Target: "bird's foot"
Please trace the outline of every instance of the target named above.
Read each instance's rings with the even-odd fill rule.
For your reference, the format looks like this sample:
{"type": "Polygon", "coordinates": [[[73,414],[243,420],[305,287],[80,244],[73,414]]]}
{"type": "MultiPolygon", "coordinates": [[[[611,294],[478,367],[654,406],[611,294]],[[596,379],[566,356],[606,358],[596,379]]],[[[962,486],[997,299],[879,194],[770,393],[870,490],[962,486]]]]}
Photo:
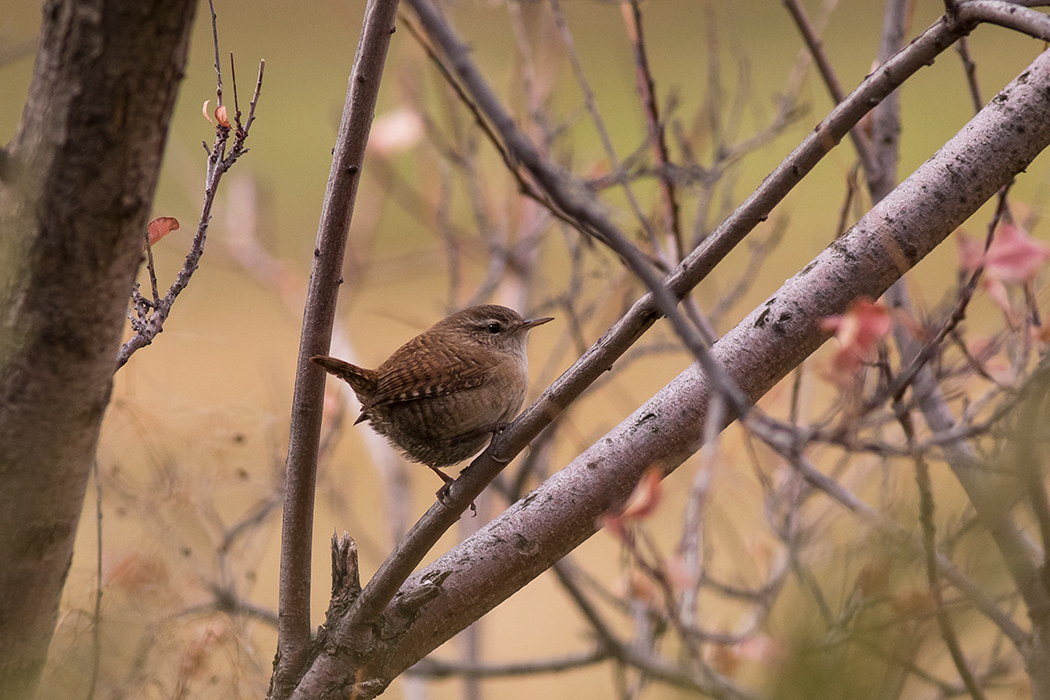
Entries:
{"type": "MultiPolygon", "coordinates": [[[[430,467],[444,482],[442,486],[437,490],[436,495],[438,502],[445,507],[451,507],[450,499],[451,499],[450,489],[455,480],[435,467],[430,467]]],[[[477,509],[473,500],[470,504],[470,508],[472,512],[472,517],[477,516],[477,509]]]]}
{"type": "MultiPolygon", "coordinates": [[[[483,427],[476,432],[479,434],[491,433],[493,440],[508,428],[511,424],[507,422],[499,422],[483,427]]],[[[493,460],[501,464],[508,464],[510,459],[500,457],[494,454],[491,449],[487,452],[493,460]]],[[[490,441],[489,447],[491,448],[492,442],[490,441]]]]}

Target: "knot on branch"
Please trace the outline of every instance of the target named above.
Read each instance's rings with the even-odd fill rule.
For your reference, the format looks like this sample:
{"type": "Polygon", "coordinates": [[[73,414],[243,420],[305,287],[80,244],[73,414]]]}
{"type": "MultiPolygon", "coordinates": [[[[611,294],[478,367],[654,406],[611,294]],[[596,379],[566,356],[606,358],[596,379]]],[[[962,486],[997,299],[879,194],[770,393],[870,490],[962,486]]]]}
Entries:
{"type": "Polygon", "coordinates": [[[332,543],[332,590],[329,617],[339,610],[347,609],[362,591],[359,574],[358,552],[356,544],[345,531],[338,539],[333,532],[332,543]]]}
{"type": "Polygon", "coordinates": [[[359,680],[354,683],[352,687],[352,694],[349,696],[357,700],[370,700],[376,697],[386,690],[390,682],[385,682],[379,679],[370,679],[368,680],[359,680]]]}
{"type": "Polygon", "coordinates": [[[450,575],[452,571],[440,571],[424,579],[415,587],[402,589],[393,599],[381,619],[377,624],[376,633],[378,638],[388,641],[405,633],[416,618],[424,605],[438,596],[442,590],[444,580],[450,575]]]}

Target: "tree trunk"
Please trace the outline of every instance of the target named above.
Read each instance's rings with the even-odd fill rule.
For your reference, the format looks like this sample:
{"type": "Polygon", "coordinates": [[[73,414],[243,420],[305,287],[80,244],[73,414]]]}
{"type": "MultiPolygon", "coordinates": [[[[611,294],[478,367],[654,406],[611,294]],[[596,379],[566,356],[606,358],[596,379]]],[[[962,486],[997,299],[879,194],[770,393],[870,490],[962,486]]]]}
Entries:
{"type": "Polygon", "coordinates": [[[103,414],[108,404],[129,294],[142,256],[143,241],[177,90],[184,69],[195,6],[193,0],[149,1],[135,0],[47,1],[32,83],[18,132],[5,150],[0,185],[0,485],[0,697],[17,700],[34,695],[54,627],[103,414]]]}

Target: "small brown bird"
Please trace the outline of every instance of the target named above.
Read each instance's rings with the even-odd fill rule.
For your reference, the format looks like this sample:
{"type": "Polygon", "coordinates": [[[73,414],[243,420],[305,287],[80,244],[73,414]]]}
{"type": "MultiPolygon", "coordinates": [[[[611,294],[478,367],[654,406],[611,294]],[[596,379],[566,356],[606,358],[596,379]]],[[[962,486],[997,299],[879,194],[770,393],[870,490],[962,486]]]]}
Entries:
{"type": "MultiPolygon", "coordinates": [[[[310,360],[349,383],[363,406],[355,425],[367,419],[375,431],[384,436],[410,460],[427,465],[447,484],[453,479],[439,469],[454,465],[476,454],[491,436],[499,432],[516,416],[526,394],[528,375],[526,347],[527,331],[554,319],[547,317],[526,320],[509,308],[496,305],[474,306],[452,314],[400,347],[375,370],[365,369],[329,356],[313,356],[310,360]]],[[[444,485],[438,493],[440,498],[447,489],[444,485]]]]}

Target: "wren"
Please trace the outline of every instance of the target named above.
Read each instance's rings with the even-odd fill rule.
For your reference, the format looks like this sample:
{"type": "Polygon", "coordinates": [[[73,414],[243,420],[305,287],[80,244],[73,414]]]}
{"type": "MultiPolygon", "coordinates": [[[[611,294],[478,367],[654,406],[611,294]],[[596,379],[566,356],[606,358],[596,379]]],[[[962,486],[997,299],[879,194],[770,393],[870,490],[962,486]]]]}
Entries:
{"type": "Polygon", "coordinates": [[[513,310],[499,305],[480,305],[455,312],[400,347],[375,370],[365,369],[327,355],[309,358],[330,373],[348,382],[363,405],[355,424],[366,420],[408,459],[428,466],[446,482],[438,494],[441,499],[453,479],[440,470],[476,455],[491,437],[501,431],[517,415],[527,391],[528,373],[526,343],[528,330],[554,319],[546,317],[525,320],[513,310]]]}

